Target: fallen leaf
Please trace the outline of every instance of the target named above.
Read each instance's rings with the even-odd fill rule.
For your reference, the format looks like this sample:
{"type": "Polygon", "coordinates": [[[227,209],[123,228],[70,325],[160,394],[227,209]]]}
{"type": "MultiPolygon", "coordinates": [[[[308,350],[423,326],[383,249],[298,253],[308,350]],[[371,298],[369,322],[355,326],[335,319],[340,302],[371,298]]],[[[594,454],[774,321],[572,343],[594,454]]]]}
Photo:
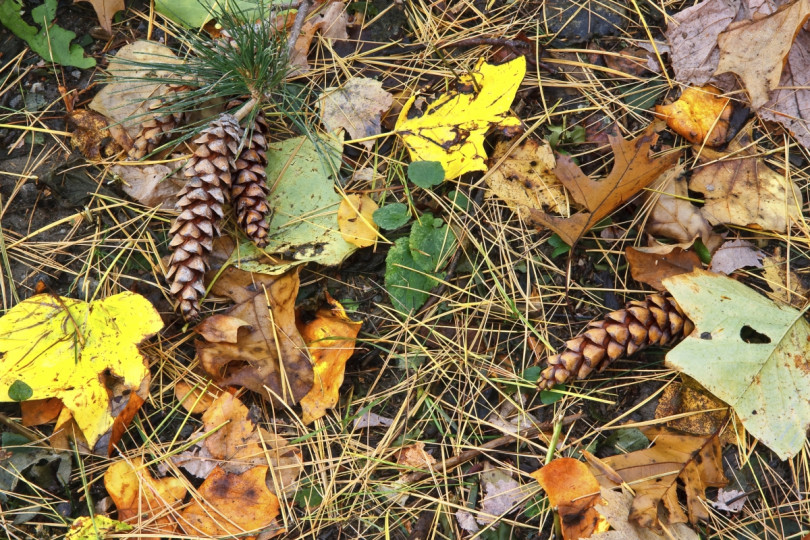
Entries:
{"type": "Polygon", "coordinates": [[[794,182],[767,166],[763,158],[758,156],[758,151],[752,137],[752,125],[748,124],[728,145],[727,153],[720,153],[706,148],[702,154],[703,161],[712,161],[695,171],[689,183],[690,190],[703,194],[705,201],[700,213],[712,224],[729,224],[785,232],[791,221],[801,219],[802,194],[794,182]]]}
{"type": "Polygon", "coordinates": [[[373,214],[380,207],[367,195],[352,194],[345,197],[339,206],[337,220],[343,240],[359,247],[367,247],[376,244],[378,227],[373,219],[373,214]]]}
{"type": "Polygon", "coordinates": [[[733,513],[737,513],[741,511],[747,500],[747,495],[745,492],[738,490],[726,490],[721,487],[718,491],[716,501],[709,501],[710,504],[716,509],[733,513]]]}
{"type": "Polygon", "coordinates": [[[501,468],[492,467],[487,461],[484,471],[480,475],[480,483],[483,496],[480,501],[481,511],[476,517],[477,522],[482,525],[494,523],[500,516],[519,510],[523,506],[522,501],[526,499],[526,495],[519,482],[501,468]]]}
{"type": "Polygon", "coordinates": [[[771,100],[759,110],[759,114],[762,119],[781,123],[806,149],[810,147],[810,32],[800,30],[788,54],[779,84],[775,90],[771,92],[771,100]]]}
{"type": "Polygon", "coordinates": [[[563,457],[555,459],[531,474],[537,480],[548,495],[550,506],[556,508],[562,524],[562,535],[565,540],[571,539],[588,538],[596,532],[607,530],[607,524],[594,507],[601,499],[599,483],[586,464],[575,459],[563,457]]]}
{"type": "Polygon", "coordinates": [[[177,168],[171,168],[163,164],[125,165],[116,164],[110,167],[110,171],[120,179],[123,191],[135,200],[149,207],[158,207],[170,210],[176,209],[177,194],[187,180],[177,173],[177,168]]]}
{"type": "MultiPolygon", "coordinates": [[[[628,519],[634,499],[631,493],[601,488],[601,501],[596,504],[595,509],[609,524],[613,530],[598,533],[591,536],[591,540],[662,540],[662,536],[655,531],[641,527],[628,519]]],[[[669,540],[699,540],[700,536],[683,523],[669,523],[664,512],[659,509],[659,521],[665,529],[669,540]]]]}
{"type": "Polygon", "coordinates": [[[366,412],[366,413],[358,417],[354,420],[353,429],[361,429],[375,427],[387,427],[393,425],[393,419],[381,416],[371,412],[366,412]]]}
{"type": "Polygon", "coordinates": [[[50,399],[34,400],[20,402],[22,422],[24,426],[37,426],[55,421],[59,415],[63,407],[61,400],[57,398],[48,398],[50,399]]]}
{"type": "Polygon", "coordinates": [[[611,69],[628,76],[639,77],[643,76],[648,70],[648,61],[650,56],[647,50],[640,47],[629,46],[616,53],[609,53],[604,55],[605,64],[611,69]]]}
{"type": "MultiPolygon", "coordinates": [[[[666,387],[662,393],[654,414],[655,418],[660,420],[671,416],[682,415],[688,415],[683,417],[667,420],[667,426],[692,435],[707,436],[717,433],[721,441],[726,444],[732,444],[736,442],[736,435],[733,428],[733,424],[729,423],[729,410],[728,405],[711,395],[701,386],[691,378],[685,377],[685,383],[674,382],[666,387]],[[726,425],[732,426],[730,429],[722,429],[726,425]]],[[[743,432],[740,425],[738,433],[743,432]]]]}
{"type": "Polygon", "coordinates": [[[460,527],[465,531],[469,533],[474,534],[480,530],[473,515],[469,512],[464,510],[457,510],[455,514],[456,519],[460,527]]]}
{"type": "Polygon", "coordinates": [[[798,0],[782,7],[776,12],[766,16],[738,23],[718,36],[717,43],[720,49],[720,57],[715,74],[732,72],[739,76],[746,88],[753,108],[758,109],[768,101],[770,92],[779,84],[785,60],[796,36],[810,15],[810,0],[798,0]]]}
{"type": "MultiPolygon", "coordinates": [[[[358,77],[352,77],[340,88],[330,87],[325,89],[319,98],[321,120],[326,130],[330,133],[342,128],[346,130],[352,139],[372,137],[381,133],[381,114],[387,111],[393,103],[393,95],[382,89],[382,83],[373,79],[358,77]]],[[[360,143],[370,149],[374,146],[374,140],[369,140],[360,143]]]]}
{"type": "Polygon", "coordinates": [[[112,464],[104,474],[104,486],[118,510],[118,518],[122,521],[138,524],[138,528],[142,538],[157,540],[175,532],[177,528],[175,507],[180,505],[187,491],[183,481],[175,477],[154,478],[145,466],[141,458],[136,458],[129,461],[121,460],[112,464]]]}
{"type": "Polygon", "coordinates": [[[766,257],[763,261],[763,276],[772,292],[765,292],[770,298],[778,302],[782,302],[795,308],[800,309],[805,305],[806,298],[810,292],[804,285],[802,280],[794,271],[790,270],[787,262],[781,254],[781,249],[777,247],[772,257],[766,257]]]}
{"type": "Polygon", "coordinates": [[[810,395],[810,325],[798,311],[788,307],[779,306],[739,282],[725,276],[698,270],[690,274],[684,274],[666,279],[664,284],[687,315],[696,325],[695,331],[666,355],[666,364],[692,377],[714,395],[732,407],[747,431],[783,459],[794,456],[802,449],[810,419],[810,404],[804,396],[810,395]]]}
{"type": "MultiPolygon", "coordinates": [[[[668,513],[668,523],[688,522],[695,524],[701,519],[708,519],[708,513],[701,501],[705,499],[705,487],[718,487],[726,485],[727,481],[723,474],[721,447],[718,437],[698,437],[682,434],[674,430],[647,426],[641,429],[645,436],[654,443],[651,447],[634,452],[609,457],[601,460],[627,483],[632,485],[635,494],[628,520],[644,528],[660,530],[659,512],[662,502],[668,513]],[[686,496],[688,516],[681,510],[677,495],[678,478],[682,482],[686,496]]],[[[613,488],[617,485],[598,470],[592,469],[602,488],[613,488]]]]}
{"type": "Polygon", "coordinates": [[[278,497],[294,497],[298,491],[299,485],[298,479],[304,468],[303,454],[300,447],[289,444],[286,439],[277,434],[269,432],[263,429],[259,429],[261,444],[264,450],[265,459],[270,468],[266,479],[266,483],[269,490],[278,497]]]}
{"type": "Polygon", "coordinates": [[[491,65],[480,59],[470,71],[459,76],[456,89],[441,95],[431,102],[426,103],[424,97],[414,94],[403,107],[395,127],[396,133],[402,137],[410,153],[411,161],[434,161],[442,163],[446,179],[454,179],[467,172],[486,170],[486,152],[484,148],[484,137],[489,130],[495,128],[514,128],[520,126],[520,120],[510,113],[509,109],[525,74],[526,62],[522,55],[502,65],[491,65]],[[424,110],[418,110],[418,103],[424,103],[424,110]]]}
{"type": "Polygon", "coordinates": [[[294,270],[278,276],[247,272],[230,267],[223,271],[212,287],[212,293],[231,298],[237,304],[226,313],[228,326],[232,326],[234,319],[242,320],[244,328],[239,329],[235,342],[231,333],[224,331],[220,335],[230,336],[228,341],[215,341],[199,340],[196,344],[198,358],[203,368],[223,386],[242,386],[260,394],[264,399],[291,404],[297,403],[313,387],[313,372],[311,363],[306,351],[306,346],[295,325],[294,304],[299,285],[298,272],[294,270]]]}
{"type": "Polygon", "coordinates": [[[726,242],[719,247],[717,251],[713,254],[709,270],[713,272],[722,273],[728,275],[741,268],[748,267],[763,268],[762,260],[766,255],[749,242],[742,240],[735,240],[726,242]]]}
{"type": "Polygon", "coordinates": [[[601,220],[638,193],[668,169],[675,165],[680,156],[681,151],[671,152],[661,156],[649,157],[650,147],[657,142],[656,126],[652,123],[637,138],[626,140],[612,134],[609,138],[615,155],[612,169],[608,177],[599,181],[590,179],[568,156],[559,156],[555,170],[556,175],[577,203],[582,205],[585,209],[568,217],[555,216],[536,209],[530,209],[529,223],[550,228],[555,232],[569,245],[573,245],[589,230],[601,220]]]}
{"type": "Polygon", "coordinates": [[[265,477],[268,472],[268,466],[257,466],[241,474],[228,473],[217,466],[198,489],[198,493],[190,505],[184,508],[178,521],[186,534],[210,538],[221,536],[239,535],[240,538],[253,539],[254,535],[246,536],[245,533],[255,533],[273,524],[279,513],[279,502],[277,497],[266,488],[265,477]]]}
{"type": "MultiPolygon", "coordinates": [[[[348,23],[348,16],[343,1],[331,1],[325,5],[321,13],[310,18],[302,25],[300,33],[292,49],[290,56],[290,65],[298,68],[294,71],[298,74],[307,72],[310,68],[307,58],[312,41],[316,33],[320,32],[323,38],[340,39],[348,39],[346,28],[348,23]]],[[[322,7],[316,4],[313,11],[322,7]]]]}
{"type": "Polygon", "coordinates": [[[327,301],[330,307],[319,309],[312,320],[298,324],[299,332],[308,346],[313,365],[314,381],[312,388],[300,401],[303,423],[308,424],[326,414],[327,409],[331,409],[337,404],[339,397],[339,389],[343,381],[346,362],[355,353],[355,340],[363,323],[350,320],[341,304],[327,294],[327,301]]]}
{"type": "Polygon", "coordinates": [[[227,473],[241,474],[255,466],[266,464],[256,425],[250,418],[248,408],[238,399],[227,392],[223,392],[203,415],[204,434],[207,435],[202,444],[212,458],[219,461],[218,466],[227,473]]]}
{"type": "Polygon", "coordinates": [[[725,143],[727,139],[732,108],[729,98],[722,97],[722,92],[714,86],[709,85],[702,87],[687,87],[676,102],[668,105],[657,105],[655,109],[657,116],[665,119],[668,126],[691,143],[713,147],[719,146],[725,143]]]}
{"type": "Polygon", "coordinates": [[[400,449],[397,454],[397,462],[398,464],[417,469],[426,469],[431,470],[436,463],[436,459],[425,451],[425,444],[422,442],[417,442],[400,449]]]}
{"type": "Polygon", "coordinates": [[[127,406],[137,395],[139,400],[148,394],[149,372],[146,360],[137,346],[164,327],[160,316],[150,302],[140,295],[124,292],[92,303],[44,294],[27,299],[10,309],[0,320],[0,357],[4,358],[0,375],[0,401],[16,401],[57,397],[72,414],[91,448],[98,453],[112,451],[112,432],[116,417],[125,413],[127,406]],[[18,387],[24,389],[27,396],[19,400],[18,387]]]}
{"type": "Polygon", "coordinates": [[[183,380],[180,380],[175,383],[174,392],[176,398],[184,409],[193,414],[199,414],[204,412],[210,408],[215,400],[215,396],[210,393],[205,387],[205,385],[197,385],[196,387],[183,380]]]}
{"type": "Polygon", "coordinates": [[[100,540],[106,538],[108,534],[119,532],[129,531],[133,529],[131,525],[118,521],[102,515],[96,515],[92,517],[86,516],[80,517],[74,520],[65,536],[65,540],[100,540]]]}
{"type": "Polygon", "coordinates": [[[267,202],[275,210],[269,226],[268,244],[263,250],[269,254],[280,253],[284,258],[299,261],[314,262],[328,266],[337,265],[356,250],[356,246],[345,241],[339,228],[337,214],[343,197],[335,191],[335,183],[338,176],[338,157],[342,151],[342,142],[334,139],[323,140],[316,146],[306,135],[277,143],[269,144],[267,155],[268,160],[267,177],[272,191],[267,202]]]}
{"type": "MultiPolygon", "coordinates": [[[[531,137],[515,148],[497,168],[491,170],[485,179],[490,190],[489,196],[496,196],[503,200],[514,212],[524,219],[528,217],[528,209],[532,208],[565,215],[569,214],[567,197],[562,185],[553,172],[557,163],[552,150],[547,141],[538,142],[531,137]]],[[[494,163],[499,161],[507,154],[513,143],[505,140],[497,143],[490,161],[494,163]]]]}
{"type": "Polygon", "coordinates": [[[689,272],[695,268],[703,267],[700,259],[694,251],[687,251],[677,246],[667,253],[648,252],[643,248],[627,247],[625,253],[632,277],[637,281],[647,284],[658,290],[663,291],[664,287],[661,282],[662,278],[689,272]]]}
{"type": "MultiPolygon", "coordinates": [[[[0,450],[0,501],[5,505],[9,503],[9,496],[15,492],[21,481],[23,485],[30,484],[48,492],[60,492],[66,489],[70,483],[72,451],[63,452],[48,448],[30,446],[30,442],[26,437],[5,431],[2,435],[2,450],[0,450]]],[[[39,507],[34,505],[32,518],[38,513],[39,507]]]]}
{"type": "Polygon", "coordinates": [[[79,109],[73,111],[66,116],[67,127],[71,134],[71,143],[88,160],[97,161],[116,154],[121,148],[117,146],[111,135],[107,119],[99,113],[85,109],[79,109]]]}
{"type": "Polygon", "coordinates": [[[102,28],[112,35],[112,18],[116,13],[125,9],[124,0],[74,0],[74,3],[87,2],[92,5],[96,13],[99,22],[102,28]]]}

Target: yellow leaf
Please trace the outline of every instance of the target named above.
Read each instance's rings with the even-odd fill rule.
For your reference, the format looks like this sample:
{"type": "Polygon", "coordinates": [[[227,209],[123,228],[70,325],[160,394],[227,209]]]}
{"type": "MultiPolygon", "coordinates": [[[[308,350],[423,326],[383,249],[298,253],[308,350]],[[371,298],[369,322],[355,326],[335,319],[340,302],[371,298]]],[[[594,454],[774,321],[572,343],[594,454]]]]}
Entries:
{"type": "Polygon", "coordinates": [[[378,228],[373,219],[373,214],[379,207],[371,198],[366,195],[351,194],[342,200],[338,210],[338,223],[342,237],[345,241],[360,247],[367,247],[373,245],[376,240],[378,228]]]}
{"type": "Polygon", "coordinates": [[[70,529],[65,536],[65,540],[100,540],[107,537],[107,533],[112,533],[131,530],[132,526],[102,515],[97,515],[93,518],[87,516],[83,516],[76,519],[71,525],[70,529]]]}
{"type": "Polygon", "coordinates": [[[526,65],[525,58],[521,56],[499,66],[489,64],[480,59],[470,73],[460,75],[456,89],[442,95],[426,106],[422,114],[411,115],[414,104],[419,96],[415,95],[404,105],[394,130],[402,137],[408,148],[412,161],[439,161],[445,170],[445,179],[454,179],[467,172],[486,170],[486,154],[483,143],[486,132],[495,127],[506,128],[519,126],[521,121],[510,113],[509,109],[525,73],[526,65]]]}
{"type": "Polygon", "coordinates": [[[59,398],[70,411],[91,447],[106,450],[113,425],[119,414],[130,413],[126,408],[135,393],[144,391],[149,372],[143,356],[136,345],[163,328],[163,322],[151,303],[140,295],[125,292],[91,303],[44,294],[25,300],[7,312],[0,320],[0,356],[3,360],[0,370],[0,401],[15,401],[20,399],[15,392],[9,393],[12,386],[29,389],[27,399],[59,398]]]}

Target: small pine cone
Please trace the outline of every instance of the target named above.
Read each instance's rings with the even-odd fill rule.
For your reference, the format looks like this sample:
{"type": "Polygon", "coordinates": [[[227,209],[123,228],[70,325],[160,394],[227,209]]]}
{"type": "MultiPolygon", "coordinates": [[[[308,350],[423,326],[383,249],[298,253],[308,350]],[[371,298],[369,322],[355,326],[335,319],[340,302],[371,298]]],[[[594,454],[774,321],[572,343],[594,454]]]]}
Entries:
{"type": "Polygon", "coordinates": [[[269,128],[266,120],[260,112],[254,123],[251,136],[246,142],[236,162],[236,175],[231,193],[238,224],[246,234],[257,246],[262,247],[267,244],[268,224],[268,219],[271,213],[267,198],[269,193],[266,176],[267,158],[267,140],[266,135],[269,128]]]}
{"type": "Polygon", "coordinates": [[[184,112],[177,112],[160,114],[159,110],[175,99],[177,93],[188,89],[188,86],[173,84],[168,87],[168,94],[152,102],[148,107],[150,111],[158,111],[155,115],[146,120],[141,124],[139,132],[134,141],[133,147],[129,151],[129,156],[133,159],[141,159],[152,152],[171,137],[172,132],[179,126],[185,124],[188,119],[188,114],[184,112]]]}
{"type": "Polygon", "coordinates": [[[194,142],[199,145],[185,166],[184,175],[190,178],[187,184],[180,191],[177,205],[181,212],[170,230],[171,239],[170,246],[173,252],[166,278],[171,284],[171,294],[178,299],[180,311],[187,320],[196,319],[199,314],[199,299],[205,292],[203,276],[208,267],[208,256],[211,251],[214,234],[219,234],[218,221],[224,217],[223,208],[232,186],[232,163],[238,149],[242,132],[237,120],[232,115],[223,114],[209,125],[194,142]]]}
{"type": "Polygon", "coordinates": [[[601,372],[616,359],[629,356],[651,345],[665,346],[681,340],[692,332],[694,325],[686,316],[671,296],[663,294],[653,294],[640,301],[631,301],[622,309],[609,313],[603,320],[590,323],[587,329],[578,336],[566,342],[565,350],[548,358],[548,366],[542,373],[538,384],[541,389],[546,389],[574,378],[585,378],[594,370],[601,372]]]}

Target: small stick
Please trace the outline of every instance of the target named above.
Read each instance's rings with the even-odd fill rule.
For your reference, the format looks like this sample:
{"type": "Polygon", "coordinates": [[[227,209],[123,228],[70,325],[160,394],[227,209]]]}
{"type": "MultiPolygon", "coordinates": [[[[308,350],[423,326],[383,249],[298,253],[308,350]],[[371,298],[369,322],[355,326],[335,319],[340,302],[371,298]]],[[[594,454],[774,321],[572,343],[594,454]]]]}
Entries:
{"type": "Polygon", "coordinates": [[[291,55],[296,42],[299,36],[305,19],[310,7],[310,0],[302,0],[299,4],[295,19],[288,38],[287,46],[289,54],[291,55]]]}
{"type": "MultiPolygon", "coordinates": [[[[521,438],[528,438],[536,436],[542,431],[547,431],[554,428],[556,422],[553,420],[549,422],[545,422],[521,432],[519,435],[509,435],[498,438],[488,442],[476,448],[469,450],[463,452],[457,456],[447,459],[442,465],[437,467],[433,472],[440,474],[446,473],[455,468],[473,459],[481,454],[485,451],[495,449],[518,440],[518,436],[521,438]]],[[[432,472],[423,472],[419,471],[404,475],[401,479],[403,483],[410,483],[419,481],[430,476],[432,472]]],[[[582,417],[584,413],[577,413],[563,418],[559,423],[562,426],[569,425],[582,417]]]]}

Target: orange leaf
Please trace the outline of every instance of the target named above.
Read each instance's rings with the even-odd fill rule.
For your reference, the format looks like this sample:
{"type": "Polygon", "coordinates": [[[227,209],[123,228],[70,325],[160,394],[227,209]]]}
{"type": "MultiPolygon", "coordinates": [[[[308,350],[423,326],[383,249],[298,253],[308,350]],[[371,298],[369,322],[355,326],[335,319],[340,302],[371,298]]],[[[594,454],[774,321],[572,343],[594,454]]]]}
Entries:
{"type": "Polygon", "coordinates": [[[116,13],[125,9],[124,0],[74,0],[74,3],[85,1],[92,4],[100,24],[108,33],[112,34],[112,19],[115,14],[116,13]]]}
{"type": "Polygon", "coordinates": [[[202,417],[205,433],[212,432],[205,440],[203,444],[212,457],[222,461],[220,466],[228,472],[234,472],[241,473],[260,463],[266,463],[262,449],[259,444],[259,437],[255,425],[249,418],[249,409],[241,401],[227,392],[223,392],[212,404],[202,417]]]}
{"type": "Polygon", "coordinates": [[[671,276],[689,272],[696,268],[703,267],[699,257],[695,252],[676,247],[667,253],[662,253],[647,251],[643,248],[627,247],[625,253],[634,280],[647,284],[660,291],[666,290],[660,280],[671,276]]]}
{"type": "Polygon", "coordinates": [[[195,387],[186,381],[180,380],[175,383],[174,391],[176,399],[180,402],[182,407],[187,411],[193,414],[197,414],[202,413],[208,410],[214,402],[215,395],[205,389],[205,387],[195,387]]]}
{"type": "Polygon", "coordinates": [[[198,495],[191,504],[181,512],[181,525],[186,534],[202,536],[208,538],[238,534],[240,538],[255,538],[255,536],[244,537],[241,533],[256,532],[271,525],[279,513],[279,502],[276,496],[267,489],[265,480],[268,470],[268,466],[257,466],[241,474],[227,473],[218,467],[214,468],[198,490],[198,495]]]}
{"type": "Polygon", "coordinates": [[[657,116],[664,118],[668,126],[691,143],[702,144],[713,147],[725,144],[728,135],[729,121],[732,110],[729,99],[721,96],[720,90],[710,85],[702,87],[689,87],[685,89],[678,100],[671,104],[656,106],[657,116]]]}
{"type": "Polygon", "coordinates": [[[551,506],[557,508],[562,524],[563,540],[589,538],[593,533],[607,530],[606,523],[594,507],[601,499],[599,482],[590,471],[587,465],[573,458],[557,458],[531,474],[546,492],[551,506]]]}
{"type": "Polygon", "coordinates": [[[63,407],[62,401],[58,398],[49,398],[45,399],[24,401],[20,402],[22,420],[23,426],[35,426],[49,423],[56,420],[63,407]]]}
{"type": "Polygon", "coordinates": [[[592,180],[567,156],[558,156],[555,173],[576,202],[586,209],[567,218],[551,215],[536,209],[529,209],[530,213],[528,222],[536,226],[544,226],[554,230],[568,245],[573,245],[594,225],[625,203],[676,163],[682,153],[678,151],[654,157],[649,157],[650,147],[657,141],[656,126],[652,123],[643,133],[634,139],[626,140],[612,134],[609,138],[615,155],[612,171],[606,178],[600,181],[592,180]]]}

